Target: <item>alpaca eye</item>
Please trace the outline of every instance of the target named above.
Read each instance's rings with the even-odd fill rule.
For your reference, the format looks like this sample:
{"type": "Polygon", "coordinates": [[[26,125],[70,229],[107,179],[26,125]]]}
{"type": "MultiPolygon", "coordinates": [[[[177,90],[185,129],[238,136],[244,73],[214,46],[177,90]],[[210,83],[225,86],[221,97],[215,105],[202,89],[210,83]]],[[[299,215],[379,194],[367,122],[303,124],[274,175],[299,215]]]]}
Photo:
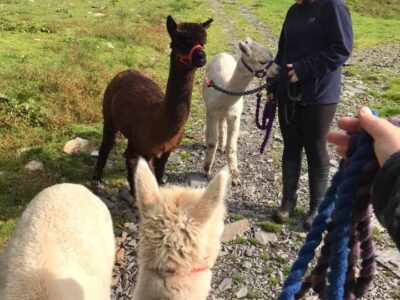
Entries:
{"type": "Polygon", "coordinates": [[[263,65],[268,63],[270,61],[266,60],[268,61],[259,61],[259,63],[263,65]]]}

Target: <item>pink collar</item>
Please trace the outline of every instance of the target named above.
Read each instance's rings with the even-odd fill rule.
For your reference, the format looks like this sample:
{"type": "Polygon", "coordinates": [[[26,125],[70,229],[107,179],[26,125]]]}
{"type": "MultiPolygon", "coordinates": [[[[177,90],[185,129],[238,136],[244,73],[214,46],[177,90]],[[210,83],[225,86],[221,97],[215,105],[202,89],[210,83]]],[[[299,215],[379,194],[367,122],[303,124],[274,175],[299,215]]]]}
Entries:
{"type": "MultiPolygon", "coordinates": [[[[169,278],[177,275],[175,269],[160,270],[152,269],[153,272],[157,273],[160,277],[165,278],[169,278]]],[[[210,268],[206,265],[192,269],[190,272],[190,275],[202,272],[207,270],[210,268]]]]}
{"type": "Polygon", "coordinates": [[[205,265],[205,266],[200,267],[192,269],[191,272],[191,274],[197,273],[208,270],[209,268],[209,267],[205,265]]]}

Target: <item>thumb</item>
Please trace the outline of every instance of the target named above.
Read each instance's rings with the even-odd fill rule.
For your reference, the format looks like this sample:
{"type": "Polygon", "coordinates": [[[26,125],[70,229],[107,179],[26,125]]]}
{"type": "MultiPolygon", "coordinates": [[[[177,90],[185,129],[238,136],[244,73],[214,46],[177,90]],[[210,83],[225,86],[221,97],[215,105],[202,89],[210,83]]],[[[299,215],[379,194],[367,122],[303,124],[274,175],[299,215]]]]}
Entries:
{"type": "Polygon", "coordinates": [[[359,112],[360,127],[365,130],[375,139],[381,136],[382,136],[386,135],[393,125],[391,124],[387,121],[378,117],[373,115],[371,110],[367,107],[362,107],[359,112]]]}

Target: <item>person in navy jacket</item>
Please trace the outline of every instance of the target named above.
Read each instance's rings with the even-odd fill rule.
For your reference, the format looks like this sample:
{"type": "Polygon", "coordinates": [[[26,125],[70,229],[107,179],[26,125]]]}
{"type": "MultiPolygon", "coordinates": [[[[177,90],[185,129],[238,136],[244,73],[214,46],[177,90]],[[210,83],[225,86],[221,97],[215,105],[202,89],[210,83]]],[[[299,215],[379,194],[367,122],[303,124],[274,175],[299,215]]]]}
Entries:
{"type": "Polygon", "coordinates": [[[297,191],[301,168],[302,150],[305,149],[308,166],[310,204],[304,225],[309,228],[316,214],[318,206],[324,195],[327,185],[329,173],[329,159],[325,138],[333,119],[340,96],[341,76],[341,67],[351,55],[353,44],[353,38],[352,25],[349,11],[342,0],[296,0],[287,13],[280,36],[277,54],[275,60],[287,74],[269,91],[270,95],[276,97],[278,102],[279,121],[284,143],[282,159],[283,194],[280,207],[274,212],[274,217],[277,222],[286,222],[294,210],[297,199],[297,191]]]}

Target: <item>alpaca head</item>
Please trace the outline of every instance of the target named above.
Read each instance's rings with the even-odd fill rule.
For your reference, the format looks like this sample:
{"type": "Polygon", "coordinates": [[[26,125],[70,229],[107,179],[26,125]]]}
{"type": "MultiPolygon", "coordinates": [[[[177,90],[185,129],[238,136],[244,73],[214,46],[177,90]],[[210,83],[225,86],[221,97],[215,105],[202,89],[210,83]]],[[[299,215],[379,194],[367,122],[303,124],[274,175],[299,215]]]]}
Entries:
{"type": "Polygon", "coordinates": [[[260,43],[253,41],[249,38],[247,38],[243,41],[239,41],[239,48],[242,54],[241,57],[242,60],[249,70],[255,75],[259,77],[263,77],[266,76],[271,78],[276,76],[279,74],[280,68],[274,61],[274,57],[270,49],[264,45],[260,43]]]}
{"type": "Polygon", "coordinates": [[[206,54],[203,47],[206,43],[207,34],[206,31],[214,20],[210,19],[203,23],[181,23],[177,24],[171,16],[168,16],[167,21],[167,29],[171,39],[171,43],[172,55],[174,55],[178,61],[192,68],[196,68],[204,66],[206,63],[206,54]]]}
{"type": "Polygon", "coordinates": [[[220,249],[220,238],[224,227],[223,222],[225,215],[225,198],[230,176],[228,170],[224,169],[212,180],[206,188],[198,189],[186,187],[170,186],[159,188],[155,179],[146,162],[141,158],[137,166],[135,183],[136,187],[137,199],[140,215],[140,244],[138,254],[140,267],[154,273],[155,278],[163,278],[187,276],[199,270],[206,270],[214,265],[220,249]]]}

